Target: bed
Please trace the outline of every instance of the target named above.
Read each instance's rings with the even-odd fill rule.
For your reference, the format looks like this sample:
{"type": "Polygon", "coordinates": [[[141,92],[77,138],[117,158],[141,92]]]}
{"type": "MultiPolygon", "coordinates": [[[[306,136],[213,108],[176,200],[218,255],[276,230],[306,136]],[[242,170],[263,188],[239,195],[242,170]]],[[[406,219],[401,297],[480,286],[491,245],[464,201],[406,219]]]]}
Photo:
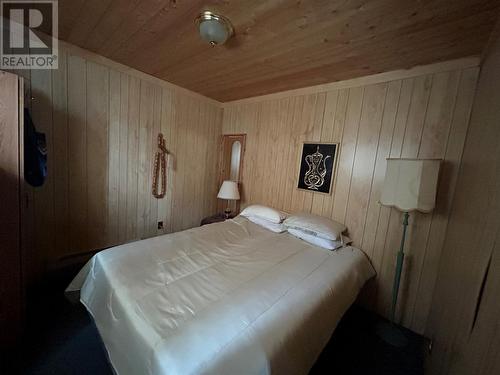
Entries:
{"type": "Polygon", "coordinates": [[[286,233],[275,234],[239,216],[232,220],[118,246],[96,254],[79,273],[66,292],[80,291],[80,299],[94,319],[115,372],[120,375],[135,374],[306,374],[326,344],[341,317],[354,301],[365,282],[374,275],[374,270],[362,251],[353,247],[347,247],[332,252],[309,244],[286,233]]]}

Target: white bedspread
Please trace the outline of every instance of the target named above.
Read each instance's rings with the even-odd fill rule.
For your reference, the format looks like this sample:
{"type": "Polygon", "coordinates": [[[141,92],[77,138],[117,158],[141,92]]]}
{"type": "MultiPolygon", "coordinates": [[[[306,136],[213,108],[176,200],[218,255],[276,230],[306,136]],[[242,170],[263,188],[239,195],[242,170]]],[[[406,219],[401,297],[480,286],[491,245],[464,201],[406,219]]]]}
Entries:
{"type": "Polygon", "coordinates": [[[342,315],[354,301],[363,284],[374,275],[374,271],[364,254],[358,249],[349,247],[333,252],[316,247],[285,233],[276,235],[240,217],[233,220],[119,246],[103,251],[94,256],[69,286],[68,291],[81,290],[81,301],[92,315],[108,352],[111,363],[118,374],[180,374],[306,374],[328,340],[342,315]]]}

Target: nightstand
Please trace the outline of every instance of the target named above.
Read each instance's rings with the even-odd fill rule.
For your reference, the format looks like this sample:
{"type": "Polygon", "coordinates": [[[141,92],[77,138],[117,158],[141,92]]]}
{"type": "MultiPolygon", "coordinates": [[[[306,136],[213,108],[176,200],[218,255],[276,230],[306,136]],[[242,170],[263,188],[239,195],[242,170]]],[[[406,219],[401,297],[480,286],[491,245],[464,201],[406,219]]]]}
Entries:
{"type": "MultiPolygon", "coordinates": [[[[205,218],[201,220],[200,226],[202,226],[208,224],[216,223],[218,222],[222,222],[226,220],[226,217],[224,213],[218,213],[216,214],[205,218]]],[[[235,217],[236,216],[232,214],[228,217],[231,219],[235,217]]]]}

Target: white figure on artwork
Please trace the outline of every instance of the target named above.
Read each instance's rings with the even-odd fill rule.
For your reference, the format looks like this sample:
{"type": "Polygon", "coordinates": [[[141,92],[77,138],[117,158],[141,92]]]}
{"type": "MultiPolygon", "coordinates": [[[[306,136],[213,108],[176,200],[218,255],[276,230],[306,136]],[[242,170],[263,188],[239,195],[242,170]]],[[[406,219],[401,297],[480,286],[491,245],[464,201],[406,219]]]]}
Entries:
{"type": "Polygon", "coordinates": [[[304,183],[308,189],[317,190],[324,184],[327,171],[326,164],[326,160],[331,157],[329,155],[325,157],[322,153],[319,152],[319,144],[315,153],[308,155],[306,155],[305,160],[308,166],[308,170],[305,174],[304,179],[304,183]]]}

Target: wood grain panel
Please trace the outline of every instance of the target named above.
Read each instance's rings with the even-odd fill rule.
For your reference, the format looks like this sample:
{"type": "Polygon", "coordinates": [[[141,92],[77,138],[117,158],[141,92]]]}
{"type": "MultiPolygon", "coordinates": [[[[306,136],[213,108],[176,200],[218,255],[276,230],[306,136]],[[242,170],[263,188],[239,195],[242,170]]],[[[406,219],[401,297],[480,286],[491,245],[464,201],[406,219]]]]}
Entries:
{"type": "MultiPolygon", "coordinates": [[[[157,148],[157,141],[158,134],[162,131],[161,127],[162,105],[162,91],[161,87],[155,86],[153,89],[153,126],[151,132],[151,149],[149,155],[155,155],[157,148]]],[[[159,212],[159,207],[160,203],[164,203],[167,199],[157,199],[151,194],[149,194],[150,204],[150,220],[148,224],[147,233],[148,236],[152,236],[163,233],[163,231],[159,231],[158,226],[158,222],[161,221],[165,222],[159,212]]],[[[150,170],[148,183],[149,185],[149,189],[151,189],[153,178],[153,171],[154,161],[150,158],[150,170]]],[[[170,136],[167,132],[164,136],[165,137],[170,136]]]]}
{"type": "Polygon", "coordinates": [[[91,250],[99,249],[106,246],[108,238],[107,234],[108,228],[107,216],[108,208],[108,165],[107,160],[109,155],[108,148],[108,135],[109,81],[109,72],[106,67],[90,62],[87,65],[87,77],[86,84],[87,88],[86,103],[87,126],[86,130],[87,148],[87,207],[88,217],[87,221],[88,235],[88,245],[91,250]]]}
{"type": "Polygon", "coordinates": [[[441,71],[426,70],[411,77],[391,75],[389,81],[363,84],[357,81],[353,87],[341,83],[324,92],[299,95],[253,98],[224,105],[223,133],[247,133],[247,141],[242,180],[242,207],[252,203],[263,203],[291,212],[301,211],[312,212],[346,223],[350,235],[355,245],[363,249],[370,258],[377,272],[377,277],[368,287],[361,299],[362,303],[384,315],[388,315],[397,252],[402,232],[402,215],[399,211],[380,206],[378,202],[383,181],[387,157],[399,157],[444,158],[443,169],[438,192],[438,206],[432,215],[412,214],[406,246],[407,258],[404,265],[404,275],[397,315],[402,324],[418,332],[425,332],[443,241],[442,233],[446,228],[451,207],[450,200],[453,195],[478,69],[474,67],[441,71]],[[337,167],[330,196],[300,191],[296,186],[302,141],[340,142],[337,167]]]}
{"type": "Polygon", "coordinates": [[[174,187],[173,180],[175,165],[175,160],[173,156],[175,153],[175,141],[174,137],[177,133],[175,126],[175,117],[174,94],[170,91],[162,88],[161,120],[161,130],[166,138],[166,146],[169,153],[167,156],[167,164],[168,168],[166,194],[166,198],[161,200],[159,203],[159,218],[164,218],[164,228],[162,233],[167,233],[172,231],[172,222],[173,188],[174,187]]]}
{"type": "Polygon", "coordinates": [[[451,131],[449,136],[450,140],[447,146],[445,159],[453,162],[443,164],[442,179],[448,182],[448,188],[443,187],[440,191],[437,199],[438,205],[432,219],[433,220],[425,252],[424,262],[419,280],[418,302],[413,310],[413,321],[419,325],[419,330],[423,330],[431,307],[434,288],[438,272],[439,262],[446,232],[451,207],[457,179],[469,122],[468,121],[472,108],[473,99],[476,91],[476,83],[479,73],[477,69],[467,69],[462,72],[454,111],[451,131]]]}
{"type": "Polygon", "coordinates": [[[337,221],[344,222],[347,208],[351,180],[352,170],[356,148],[362,104],[363,103],[364,87],[359,88],[353,88],[349,90],[349,95],[341,147],[339,148],[338,165],[336,175],[337,182],[335,187],[334,202],[332,213],[332,217],[337,221]]]}
{"type": "Polygon", "coordinates": [[[13,74],[5,72],[0,72],[0,176],[1,180],[0,189],[0,196],[2,200],[2,208],[0,212],[0,247],[1,251],[0,278],[0,350],[7,355],[11,353],[12,347],[19,343],[19,337],[22,327],[23,303],[21,259],[20,206],[20,173],[22,169],[20,165],[20,141],[19,110],[20,102],[18,77],[13,74]]]}
{"type": "Polygon", "coordinates": [[[63,45],[60,52],[60,69],[52,71],[33,71],[28,75],[33,89],[32,111],[35,127],[46,134],[48,147],[48,179],[42,187],[34,189],[34,253],[46,267],[56,267],[84,257],[97,250],[125,242],[197,226],[202,218],[215,212],[217,181],[218,143],[222,124],[222,108],[212,100],[151,78],[141,73],[126,69],[73,48],[67,48],[63,45]],[[152,169],[159,131],[165,135],[169,152],[167,194],[165,198],[158,200],[151,195],[152,169]],[[164,230],[157,230],[158,221],[163,221],[164,230]]]}
{"type": "Polygon", "coordinates": [[[222,101],[226,101],[358,77],[463,57],[480,55],[496,20],[500,6],[500,0],[435,0],[431,3],[407,0],[327,0],[309,2],[290,0],[216,1],[186,0],[182,1],[164,0],[60,0],[60,37],[64,40],[160,78],[222,101]],[[231,19],[236,31],[235,36],[224,46],[212,48],[200,38],[193,20],[204,8],[219,12],[231,19]]]}
{"type": "MultiPolygon", "coordinates": [[[[118,215],[118,243],[122,243],[126,241],[127,237],[127,215],[128,179],[128,116],[129,110],[128,106],[129,100],[129,76],[123,73],[120,73],[120,124],[119,128],[120,138],[120,142],[118,151],[119,157],[119,170],[118,215]]],[[[114,149],[112,152],[116,152],[114,149]]]]}
{"type": "MultiPolygon", "coordinates": [[[[437,141],[432,148],[427,144],[436,141],[437,136],[431,136],[432,140],[426,139],[423,134],[436,134],[431,129],[435,128],[438,122],[439,132],[448,133],[450,121],[445,121],[446,116],[451,118],[453,108],[443,105],[444,100],[453,103],[456,96],[456,90],[449,91],[440,84],[441,76],[450,77],[457,72],[439,74],[415,78],[413,84],[412,98],[405,131],[405,135],[400,156],[409,158],[424,157],[420,155],[421,146],[434,150],[436,154],[442,152],[441,143],[437,141]],[[439,108],[439,114],[434,110],[439,108]]],[[[407,241],[407,257],[401,287],[403,291],[399,306],[403,322],[409,326],[411,320],[416,298],[415,290],[418,286],[419,279],[432,219],[432,215],[423,215],[415,212],[411,217],[407,241]]]]}
{"type": "Polygon", "coordinates": [[[140,91],[141,81],[137,78],[131,76],[129,81],[128,106],[128,116],[127,131],[128,137],[127,142],[128,146],[127,165],[127,203],[126,240],[129,241],[138,238],[137,227],[138,197],[138,185],[139,141],[139,129],[140,103],[140,91]]]}
{"type": "Polygon", "coordinates": [[[344,222],[350,228],[349,235],[356,239],[355,245],[360,247],[365,229],[367,211],[369,202],[370,192],[372,186],[374,166],[378,144],[387,85],[385,84],[370,86],[365,89],[359,129],[357,137],[356,152],[353,167],[348,198],[347,214],[344,222]]]}
{"type": "Polygon", "coordinates": [[[47,160],[47,169],[53,172],[48,174],[43,186],[35,188],[34,205],[33,209],[36,219],[45,224],[42,226],[35,225],[34,239],[36,246],[41,249],[41,254],[47,255],[41,259],[45,262],[50,258],[55,245],[55,224],[54,203],[55,157],[53,139],[53,114],[51,110],[52,106],[52,80],[51,71],[47,70],[38,70],[32,71],[31,78],[31,83],[32,95],[37,99],[32,102],[32,118],[34,123],[38,125],[37,130],[46,134],[47,160]]]}
{"type": "MultiPolygon", "coordinates": [[[[87,162],[86,99],[86,61],[78,56],[68,56],[67,62],[68,80],[68,119],[70,132],[68,134],[68,148],[72,151],[69,153],[68,166],[68,193],[71,198],[69,201],[70,242],[69,249],[60,254],[64,255],[88,251],[87,230],[87,223],[88,219],[87,208],[87,162]]],[[[35,227],[43,226],[44,222],[35,217],[35,227]]],[[[35,126],[39,125],[35,121],[35,126]]],[[[40,254],[44,254],[40,249],[40,254]]]]}
{"type": "Polygon", "coordinates": [[[67,107],[68,109],[67,54],[62,50],[59,58],[60,68],[52,72],[52,106],[54,155],[54,209],[55,225],[60,234],[55,236],[55,245],[53,250],[54,254],[51,258],[64,251],[69,248],[70,231],[69,208],[69,175],[68,170],[69,156],[72,151],[69,147],[68,136],[69,132],[67,107]]]}
{"type": "MultiPolygon", "coordinates": [[[[465,142],[461,165],[458,169],[450,168],[444,172],[457,181],[453,199],[443,200],[453,207],[446,224],[441,221],[437,226],[443,233],[432,233],[433,238],[444,243],[436,277],[435,292],[431,303],[424,304],[430,311],[426,331],[434,340],[434,350],[427,363],[427,372],[432,375],[451,374],[463,375],[470,374],[486,375],[500,373],[499,331],[500,304],[498,297],[500,286],[500,146],[500,128],[498,124],[500,113],[498,87],[500,83],[500,33],[497,33],[485,58],[479,79],[469,127],[465,138],[463,123],[454,121],[456,126],[452,127],[450,135],[457,134],[456,141],[445,150],[454,158],[461,158],[461,145],[465,142]]],[[[470,111],[470,105],[463,105],[466,97],[470,95],[470,80],[474,79],[476,72],[464,71],[461,75],[459,87],[468,87],[456,101],[454,117],[460,116],[461,112],[470,111]]]]}
{"type": "Polygon", "coordinates": [[[150,224],[151,207],[150,192],[150,183],[152,152],[152,140],[154,108],[154,87],[148,84],[142,83],[140,90],[140,111],[139,130],[138,153],[138,161],[137,192],[138,196],[137,217],[137,229],[139,238],[147,238],[150,224]]]}
{"type": "MultiPolygon", "coordinates": [[[[188,135],[187,133],[188,121],[187,119],[188,115],[187,102],[181,101],[179,96],[176,96],[175,100],[176,112],[176,118],[175,120],[178,125],[177,129],[178,131],[176,147],[176,152],[174,156],[176,160],[175,165],[176,169],[175,170],[176,174],[175,178],[179,178],[180,182],[180,186],[184,186],[185,175],[177,173],[186,169],[186,156],[188,147],[187,140],[188,135]]],[[[179,189],[178,186],[174,186],[173,211],[176,212],[182,212],[184,208],[183,202],[184,189],[179,189]]],[[[182,229],[184,224],[183,221],[183,216],[173,222],[173,232],[178,231],[182,229]]]]}
{"type": "Polygon", "coordinates": [[[119,217],[120,163],[120,122],[121,100],[121,77],[119,72],[110,69],[109,76],[109,111],[108,116],[109,120],[108,137],[108,215],[107,220],[108,234],[108,243],[111,244],[119,243],[119,217]]]}

